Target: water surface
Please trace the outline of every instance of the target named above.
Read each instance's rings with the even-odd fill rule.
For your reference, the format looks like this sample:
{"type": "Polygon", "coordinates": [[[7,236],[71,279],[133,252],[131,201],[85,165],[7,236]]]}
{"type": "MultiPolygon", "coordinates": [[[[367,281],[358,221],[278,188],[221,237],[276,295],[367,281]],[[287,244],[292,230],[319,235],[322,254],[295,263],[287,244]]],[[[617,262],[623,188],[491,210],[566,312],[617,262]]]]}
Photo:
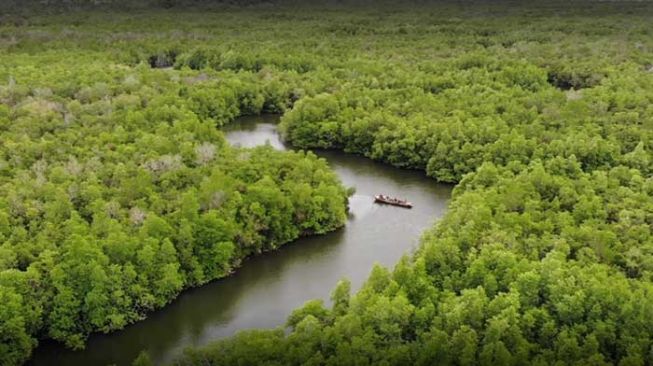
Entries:
{"type": "MultiPolygon", "coordinates": [[[[174,301],[164,308],[149,315],[147,319],[108,335],[97,334],[90,337],[86,349],[82,351],[70,351],[53,342],[44,342],[36,351],[31,363],[35,365],[129,365],[142,349],[146,349],[157,364],[169,362],[188,346],[200,346],[243,329],[281,326],[291,311],[310,299],[319,298],[326,300],[339,279],[346,277],[350,279],[354,291],[360,287],[375,262],[392,267],[403,254],[414,249],[422,232],[444,213],[451,191],[451,186],[437,184],[420,172],[401,170],[360,157],[333,151],[315,153],[327,160],[346,186],[354,186],[357,192],[350,200],[350,216],[345,228],[323,236],[303,238],[285,246],[279,250],[248,259],[233,275],[198,288],[185,291],[174,301]],[[413,202],[415,208],[407,209],[373,203],[373,194],[385,193],[406,198],[413,202]]],[[[267,143],[278,149],[289,149],[280,140],[276,132],[276,116],[242,117],[223,129],[229,142],[245,148],[267,143]]]]}

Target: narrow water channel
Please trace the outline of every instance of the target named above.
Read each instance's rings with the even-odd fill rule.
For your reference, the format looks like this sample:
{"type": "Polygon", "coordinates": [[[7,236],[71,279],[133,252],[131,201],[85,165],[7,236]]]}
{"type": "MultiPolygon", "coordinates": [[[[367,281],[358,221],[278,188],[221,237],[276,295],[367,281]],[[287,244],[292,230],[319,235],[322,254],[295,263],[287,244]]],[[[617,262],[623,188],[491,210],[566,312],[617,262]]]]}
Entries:
{"type": "MultiPolygon", "coordinates": [[[[129,365],[142,349],[146,349],[156,364],[168,363],[189,346],[200,346],[243,329],[281,326],[291,311],[308,300],[318,298],[326,300],[339,279],[346,277],[350,279],[354,291],[360,287],[375,262],[392,267],[403,254],[414,249],[422,232],[444,213],[451,193],[451,186],[440,185],[420,172],[401,170],[360,157],[330,151],[316,153],[327,160],[346,186],[354,186],[357,192],[350,200],[350,217],[345,228],[323,236],[303,238],[276,251],[249,259],[233,275],[198,288],[185,291],[174,301],[163,309],[153,313],[145,320],[108,335],[97,334],[90,337],[86,349],[82,351],[70,351],[53,342],[45,342],[36,350],[30,364],[79,366],[94,365],[129,365]],[[373,204],[373,194],[385,193],[406,198],[413,202],[415,208],[409,209],[373,204]]],[[[231,144],[247,147],[268,143],[278,149],[287,149],[276,134],[277,116],[242,117],[223,129],[231,144]]]]}

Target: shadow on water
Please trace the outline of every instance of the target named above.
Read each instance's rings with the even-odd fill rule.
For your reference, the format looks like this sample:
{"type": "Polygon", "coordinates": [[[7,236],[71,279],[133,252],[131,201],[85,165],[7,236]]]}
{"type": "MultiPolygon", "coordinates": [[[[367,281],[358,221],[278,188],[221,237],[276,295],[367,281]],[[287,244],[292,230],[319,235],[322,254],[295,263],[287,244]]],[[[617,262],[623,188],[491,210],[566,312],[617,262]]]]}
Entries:
{"type": "MultiPolygon", "coordinates": [[[[333,151],[317,151],[318,155],[326,159],[347,186],[356,186],[356,194],[350,198],[351,215],[345,228],[323,236],[302,238],[275,251],[248,259],[233,275],[198,288],[187,290],[165,308],[149,315],[147,319],[108,335],[97,334],[90,337],[86,349],[82,351],[71,351],[54,342],[45,342],[36,350],[31,365],[128,365],[143,349],[147,350],[157,364],[169,362],[186,347],[203,345],[213,340],[230,335],[241,329],[275,327],[283,324],[291,311],[308,300],[318,298],[328,301],[329,294],[339,279],[346,277],[352,281],[353,291],[360,287],[375,261],[390,267],[404,254],[415,248],[421,232],[444,214],[451,191],[451,186],[437,184],[420,172],[401,170],[363,158],[333,151]],[[373,194],[386,193],[407,198],[416,205],[411,210],[374,204],[373,194]]],[[[247,147],[268,143],[278,149],[287,149],[276,133],[277,116],[243,117],[223,129],[227,139],[232,144],[247,147]]]]}

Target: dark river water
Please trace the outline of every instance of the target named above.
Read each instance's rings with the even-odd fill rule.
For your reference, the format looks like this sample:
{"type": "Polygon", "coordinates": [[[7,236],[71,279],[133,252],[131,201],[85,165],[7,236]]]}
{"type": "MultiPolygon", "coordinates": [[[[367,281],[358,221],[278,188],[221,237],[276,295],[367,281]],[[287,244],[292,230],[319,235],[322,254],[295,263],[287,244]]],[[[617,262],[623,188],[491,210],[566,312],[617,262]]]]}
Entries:
{"type": "MultiPolygon", "coordinates": [[[[352,290],[358,289],[366,278],[375,261],[391,268],[402,255],[414,249],[422,232],[444,214],[451,192],[451,186],[440,185],[420,172],[401,170],[360,157],[330,151],[316,153],[328,161],[346,186],[356,187],[356,194],[350,198],[350,217],[345,228],[323,236],[303,238],[286,245],[279,250],[248,259],[233,275],[198,288],[185,291],[174,301],[164,308],[149,315],[147,319],[108,335],[98,334],[91,336],[84,351],[70,351],[53,342],[45,342],[37,349],[30,363],[34,365],[129,365],[141,350],[147,350],[156,364],[170,362],[188,346],[200,346],[243,329],[275,327],[283,324],[291,311],[310,299],[321,298],[328,302],[329,294],[339,279],[346,277],[352,281],[352,290]],[[385,193],[409,199],[415,206],[411,209],[373,204],[373,194],[385,193]]],[[[243,117],[223,129],[231,144],[247,147],[268,143],[279,149],[287,149],[276,134],[276,116],[243,117]]]]}

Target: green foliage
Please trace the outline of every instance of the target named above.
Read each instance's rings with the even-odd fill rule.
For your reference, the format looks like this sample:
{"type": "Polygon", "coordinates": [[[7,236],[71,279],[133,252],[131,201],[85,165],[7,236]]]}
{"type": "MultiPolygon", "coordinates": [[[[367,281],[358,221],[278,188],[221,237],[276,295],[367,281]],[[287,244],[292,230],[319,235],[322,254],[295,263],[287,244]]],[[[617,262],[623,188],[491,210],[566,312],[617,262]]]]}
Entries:
{"type": "Polygon", "coordinates": [[[291,7],[236,9],[221,8],[221,13],[153,11],[135,21],[132,14],[116,13],[109,22],[104,14],[87,11],[46,16],[27,11],[26,16],[2,17],[0,31],[0,364],[18,364],[27,359],[38,337],[49,337],[80,348],[90,332],[117,330],[171,301],[182,289],[228,275],[247,256],[274,249],[302,235],[321,234],[344,225],[347,193],[323,160],[310,153],[280,153],[266,147],[249,150],[230,148],[217,128],[243,114],[284,113],[280,128],[285,139],[302,148],[339,149],[405,168],[422,170],[439,181],[458,183],[447,216],[425,235],[416,254],[401,260],[392,271],[375,265],[366,284],[354,295],[345,281],[335,288],[330,309],[313,300],[289,317],[290,330],[249,331],[201,349],[189,350],[176,364],[313,364],[317,365],[496,364],[648,364],[652,358],[653,208],[651,174],[653,77],[649,3],[605,4],[560,5],[486,3],[465,8],[455,4],[420,5],[410,8],[311,9],[291,7]]]}
{"type": "Polygon", "coordinates": [[[30,336],[23,309],[26,307],[21,296],[13,292],[13,289],[6,287],[0,287],[0,300],[2,304],[0,308],[0,340],[0,352],[4,364],[15,364],[19,363],[24,359],[25,355],[29,355],[35,342],[30,336]]]}
{"type": "Polygon", "coordinates": [[[133,360],[132,366],[153,366],[154,364],[151,360],[151,359],[148,353],[144,351],[142,351],[134,361],[133,360]]]}

